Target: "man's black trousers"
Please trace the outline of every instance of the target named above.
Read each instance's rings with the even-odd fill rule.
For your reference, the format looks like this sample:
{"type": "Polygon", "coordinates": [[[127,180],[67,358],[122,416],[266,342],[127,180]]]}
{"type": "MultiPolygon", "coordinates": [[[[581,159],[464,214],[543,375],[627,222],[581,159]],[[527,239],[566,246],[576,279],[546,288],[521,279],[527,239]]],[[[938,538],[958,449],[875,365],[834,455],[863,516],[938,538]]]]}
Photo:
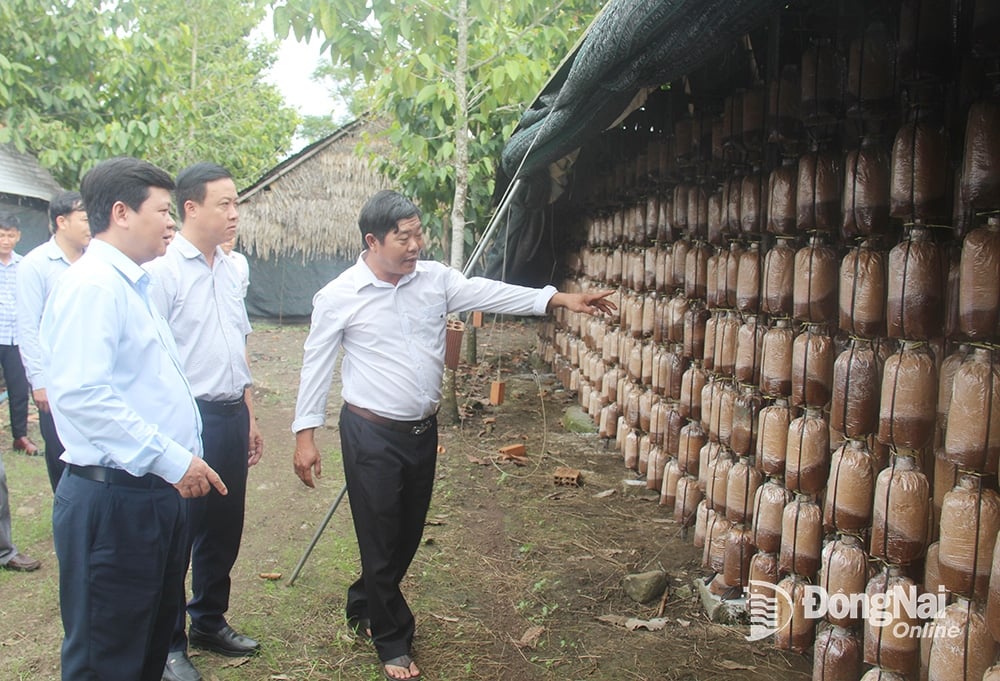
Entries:
{"type": "MultiPolygon", "coordinates": [[[[219,474],[228,489],[228,495],[220,495],[214,488],[205,496],[189,500],[189,543],[187,548],[191,559],[191,579],[192,599],[187,603],[186,612],[191,617],[191,626],[205,633],[215,633],[227,624],[225,614],[229,607],[231,584],[230,573],[238,556],[243,530],[248,469],[249,435],[249,413],[245,404],[232,406],[198,400],[203,423],[202,438],[205,462],[219,474]]],[[[170,649],[174,651],[187,649],[183,597],[170,649]]]]}
{"type": "Polygon", "coordinates": [[[381,660],[385,661],[410,652],[415,626],[414,618],[399,587],[420,543],[434,483],[438,438],[436,422],[420,435],[397,431],[364,419],[344,408],[341,412],[339,424],[348,494],[360,551],[362,574],[348,590],[346,613],[349,620],[370,618],[374,642],[381,660]]]}

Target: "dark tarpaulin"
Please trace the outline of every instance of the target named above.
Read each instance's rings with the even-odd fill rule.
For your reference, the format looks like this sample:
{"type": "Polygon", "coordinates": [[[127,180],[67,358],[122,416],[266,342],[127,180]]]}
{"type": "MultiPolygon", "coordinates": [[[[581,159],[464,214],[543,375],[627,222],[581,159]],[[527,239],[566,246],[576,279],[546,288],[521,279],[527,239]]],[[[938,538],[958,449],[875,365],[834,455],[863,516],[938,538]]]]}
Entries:
{"type": "Polygon", "coordinates": [[[524,116],[502,152],[497,181],[498,195],[518,176],[530,186],[530,196],[513,200],[505,228],[490,251],[487,276],[534,283],[544,278],[545,273],[528,273],[524,263],[513,252],[532,252],[532,245],[549,238],[539,230],[540,219],[537,213],[547,201],[548,167],[609,127],[623,113],[641,89],[663,85],[696,70],[702,64],[731,46],[736,39],[767,20],[770,13],[783,7],[785,0],[611,0],[589,29],[560,83],[559,73],[524,116]],[[504,265],[505,242],[510,248],[504,265]]]}
{"type": "Polygon", "coordinates": [[[525,160],[519,175],[531,175],[571,152],[589,138],[607,128],[625,109],[640,89],[667,83],[693,71],[705,61],[731,45],[734,40],[765,20],[769,13],[783,6],[786,0],[612,0],[589,29],[564,81],[555,93],[544,93],[526,114],[503,150],[500,170],[504,187],[513,178],[519,164],[525,160]]]}

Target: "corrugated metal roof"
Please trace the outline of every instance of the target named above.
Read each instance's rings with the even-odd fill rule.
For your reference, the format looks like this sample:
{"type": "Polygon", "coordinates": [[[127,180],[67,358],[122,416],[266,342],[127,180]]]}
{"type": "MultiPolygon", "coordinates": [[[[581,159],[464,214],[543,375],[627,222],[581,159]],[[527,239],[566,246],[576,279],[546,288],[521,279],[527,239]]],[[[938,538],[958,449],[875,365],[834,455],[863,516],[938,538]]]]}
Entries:
{"type": "Polygon", "coordinates": [[[34,157],[19,152],[10,145],[0,145],[0,193],[35,198],[47,201],[55,194],[62,189],[47,170],[42,167],[34,157]]]}

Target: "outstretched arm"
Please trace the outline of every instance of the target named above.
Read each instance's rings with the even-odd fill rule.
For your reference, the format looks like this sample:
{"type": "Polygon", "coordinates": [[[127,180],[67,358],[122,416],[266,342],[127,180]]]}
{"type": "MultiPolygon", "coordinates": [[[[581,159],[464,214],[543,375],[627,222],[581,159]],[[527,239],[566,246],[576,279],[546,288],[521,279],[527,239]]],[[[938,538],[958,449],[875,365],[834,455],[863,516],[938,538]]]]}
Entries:
{"type": "Polygon", "coordinates": [[[571,311],[595,315],[602,313],[610,314],[617,306],[606,297],[616,292],[613,290],[598,291],[577,293],[568,293],[560,292],[553,295],[548,304],[547,311],[551,312],[554,308],[563,307],[571,311]]]}

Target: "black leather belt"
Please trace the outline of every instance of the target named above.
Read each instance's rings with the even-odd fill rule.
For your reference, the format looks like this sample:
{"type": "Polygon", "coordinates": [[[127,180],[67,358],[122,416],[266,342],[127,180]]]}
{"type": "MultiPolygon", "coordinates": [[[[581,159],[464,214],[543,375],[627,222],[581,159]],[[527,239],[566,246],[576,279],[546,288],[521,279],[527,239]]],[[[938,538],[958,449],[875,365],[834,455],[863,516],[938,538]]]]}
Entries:
{"type": "Polygon", "coordinates": [[[401,421],[387,418],[374,413],[369,410],[349,403],[345,403],[345,408],[352,413],[364,419],[376,424],[398,432],[406,433],[416,436],[421,435],[430,429],[436,422],[436,414],[419,421],[401,421]]]}
{"type": "Polygon", "coordinates": [[[242,395],[238,399],[223,401],[210,401],[199,399],[195,399],[199,408],[203,413],[220,414],[229,414],[238,413],[243,407],[245,400],[242,395]]]}
{"type": "Polygon", "coordinates": [[[100,466],[83,466],[68,464],[67,469],[68,474],[96,482],[105,484],[147,489],[172,487],[172,485],[159,476],[151,473],[138,477],[132,475],[125,470],[100,466]]]}

